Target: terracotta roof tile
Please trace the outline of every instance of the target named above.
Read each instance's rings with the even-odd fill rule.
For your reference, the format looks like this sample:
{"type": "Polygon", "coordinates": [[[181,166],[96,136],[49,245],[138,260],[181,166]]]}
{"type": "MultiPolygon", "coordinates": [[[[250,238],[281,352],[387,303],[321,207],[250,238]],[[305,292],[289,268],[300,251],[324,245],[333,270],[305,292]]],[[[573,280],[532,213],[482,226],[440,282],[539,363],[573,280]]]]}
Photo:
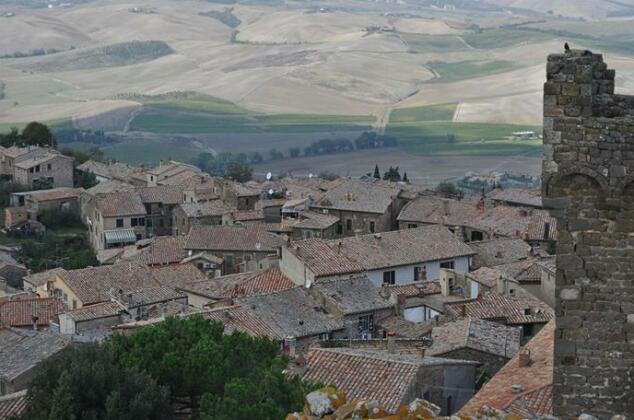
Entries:
{"type": "Polygon", "coordinates": [[[188,256],[185,246],[187,240],[187,236],[168,236],[164,237],[157,237],[153,238],[152,243],[147,247],[143,249],[137,254],[130,259],[150,266],[171,264],[175,264],[180,262],[188,256]]]}
{"type": "Polygon", "coordinates": [[[188,236],[185,248],[189,250],[211,250],[261,252],[274,252],[286,242],[281,237],[267,231],[264,224],[218,226],[196,225],[192,226],[188,236]]]}
{"type": "Polygon", "coordinates": [[[146,210],[138,193],[130,191],[131,192],[116,192],[99,195],[97,199],[96,207],[101,213],[103,217],[133,216],[136,215],[146,215],[146,210]]]}
{"type": "Polygon", "coordinates": [[[307,364],[307,372],[303,375],[302,380],[331,384],[346,392],[348,399],[370,400],[375,398],[388,412],[395,412],[403,402],[413,384],[420,366],[414,363],[375,357],[370,354],[364,354],[360,352],[352,352],[347,349],[336,349],[314,348],[309,350],[305,357],[307,364]]]}
{"type": "Polygon", "coordinates": [[[109,317],[118,315],[124,308],[117,302],[112,301],[110,302],[105,302],[87,306],[66,312],[64,314],[77,322],[109,317]]]}
{"type": "Polygon", "coordinates": [[[266,337],[277,340],[283,340],[286,336],[280,336],[277,331],[269,327],[267,323],[258,318],[255,314],[243,307],[239,306],[233,306],[229,307],[216,309],[203,313],[203,317],[223,323],[225,327],[225,333],[228,334],[234,331],[239,331],[244,332],[252,336],[266,337]]]}
{"type": "Polygon", "coordinates": [[[324,196],[312,206],[314,208],[350,211],[382,214],[388,211],[391,204],[399,195],[401,188],[376,185],[370,182],[346,180],[346,181],[335,187],[328,190],[324,196]]]}
{"type": "Polygon", "coordinates": [[[74,270],[70,270],[57,275],[78,297],[81,301],[83,305],[98,303],[111,300],[111,290],[127,292],[146,287],[154,287],[160,284],[153,277],[150,271],[147,267],[134,263],[119,263],[121,264],[110,265],[74,270]]]}
{"type": "Polygon", "coordinates": [[[30,200],[37,201],[45,201],[65,199],[78,198],[83,191],[83,188],[55,188],[57,189],[38,191],[34,191],[23,193],[21,194],[27,196],[30,200]]]}
{"type": "Polygon", "coordinates": [[[160,186],[138,188],[137,191],[143,203],[152,203],[175,204],[183,203],[183,187],[166,185],[158,185],[160,186]]]}
{"type": "Polygon", "coordinates": [[[14,332],[13,337],[4,334],[0,334],[0,379],[4,379],[12,381],[38,364],[57,353],[71,344],[71,338],[67,336],[52,333],[48,331],[40,331],[26,330],[14,332]]]}
{"type": "Polygon", "coordinates": [[[37,317],[37,325],[42,326],[48,326],[50,321],[58,315],[68,309],[64,303],[57,298],[41,298],[36,299],[25,299],[0,302],[0,327],[24,327],[33,325],[33,316],[37,317]]]}
{"type": "Polygon", "coordinates": [[[183,264],[173,264],[165,266],[157,266],[151,268],[151,274],[161,285],[173,288],[179,288],[184,285],[208,280],[207,276],[192,263],[185,263],[183,264]]]}
{"type": "Polygon", "coordinates": [[[531,255],[531,246],[522,239],[500,238],[486,241],[470,242],[469,244],[476,254],[473,258],[472,268],[476,269],[482,267],[493,267],[499,265],[513,262],[527,258],[531,255]]]}
{"type": "Polygon", "coordinates": [[[341,279],[315,283],[311,289],[319,293],[321,297],[340,310],[345,315],[379,310],[391,308],[395,305],[381,295],[381,289],[377,287],[365,276],[361,276],[348,279],[341,279]]]}
{"type": "Polygon", "coordinates": [[[498,188],[488,193],[486,197],[490,199],[516,205],[521,205],[533,207],[542,207],[541,190],[537,189],[515,188],[498,188]]]}
{"type": "Polygon", "coordinates": [[[382,268],[408,265],[428,261],[434,261],[475,254],[468,245],[456,239],[448,229],[442,226],[427,226],[414,229],[408,229],[346,238],[335,240],[312,239],[296,242],[289,247],[289,251],[302,260],[317,276],[352,273],[367,270],[374,270],[382,268]]]}
{"type": "Polygon", "coordinates": [[[553,355],[555,322],[554,320],[545,325],[542,329],[525,347],[530,353],[531,362],[528,366],[520,367],[519,362],[519,353],[512,359],[459,411],[466,415],[475,415],[482,406],[486,405],[501,410],[509,408],[517,410],[520,404],[519,398],[526,399],[527,405],[537,410],[537,415],[547,415],[552,414],[552,394],[547,387],[553,384],[553,355]],[[519,385],[525,390],[518,394],[512,390],[512,385],[519,385]]]}
{"type": "Polygon", "coordinates": [[[398,315],[392,315],[377,321],[377,326],[378,326],[387,331],[391,331],[395,333],[396,337],[401,337],[414,339],[418,339],[429,336],[432,330],[432,325],[427,323],[416,323],[409,321],[398,315]]]}
{"type": "Polygon", "coordinates": [[[27,389],[22,391],[2,396],[0,396],[0,419],[8,420],[9,419],[18,418],[26,412],[27,406],[27,389]]]}
{"type": "Polygon", "coordinates": [[[432,356],[441,356],[452,351],[467,348],[511,359],[516,354],[520,347],[521,333],[519,328],[506,326],[485,320],[468,317],[433,328],[432,335],[433,343],[426,353],[432,356]]]}
{"type": "Polygon", "coordinates": [[[504,295],[493,292],[483,293],[477,299],[457,302],[446,303],[445,307],[448,312],[456,316],[460,316],[462,312],[462,305],[465,310],[465,315],[475,318],[492,320],[505,319],[507,324],[545,323],[554,318],[554,311],[546,304],[520,288],[515,291],[514,295],[504,295]]]}

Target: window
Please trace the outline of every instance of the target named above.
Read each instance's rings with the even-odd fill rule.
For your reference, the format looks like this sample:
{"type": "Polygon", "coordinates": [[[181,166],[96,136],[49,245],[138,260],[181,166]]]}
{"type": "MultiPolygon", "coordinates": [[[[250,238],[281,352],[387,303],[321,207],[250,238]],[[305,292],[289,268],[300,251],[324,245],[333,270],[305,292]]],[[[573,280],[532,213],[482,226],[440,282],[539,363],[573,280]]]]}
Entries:
{"type": "Polygon", "coordinates": [[[140,226],[144,226],[145,224],[145,219],[143,218],[138,218],[138,225],[140,226]]]}
{"type": "Polygon", "coordinates": [[[341,223],[340,223],[338,224],[337,225],[337,234],[339,235],[343,234],[343,227],[341,223]]]}
{"type": "Polygon", "coordinates": [[[415,267],[414,270],[414,281],[423,281],[427,280],[427,277],[426,266],[423,266],[419,267],[415,267]]]}
{"type": "Polygon", "coordinates": [[[159,219],[159,225],[162,229],[164,226],[164,221],[163,219],[159,219]]]}
{"type": "Polygon", "coordinates": [[[63,299],[64,301],[68,301],[68,295],[65,293],[63,293],[63,299]]]}
{"type": "Polygon", "coordinates": [[[523,337],[532,337],[534,333],[534,328],[533,324],[523,324],[522,327],[522,331],[523,337]]]}
{"type": "Polygon", "coordinates": [[[147,219],[146,225],[150,228],[153,227],[153,220],[151,219],[147,219]]]}
{"type": "Polygon", "coordinates": [[[418,224],[411,223],[406,226],[411,229],[412,228],[417,228],[418,226],[418,224]]]}
{"type": "Polygon", "coordinates": [[[73,298],[72,304],[72,308],[75,309],[77,308],[77,301],[74,299],[73,298]]]}
{"type": "Polygon", "coordinates": [[[440,263],[440,268],[450,269],[454,269],[455,265],[455,263],[452,259],[451,261],[447,261],[443,262],[440,263]]]}
{"type": "Polygon", "coordinates": [[[35,168],[35,172],[40,172],[40,165],[37,165],[35,168]]]}
{"type": "Polygon", "coordinates": [[[359,333],[365,333],[373,331],[374,326],[373,323],[373,316],[371,313],[370,315],[360,316],[358,319],[358,329],[359,333]]]}
{"type": "Polygon", "coordinates": [[[376,222],[372,221],[370,223],[370,233],[375,233],[375,223],[376,222]]]}
{"type": "Polygon", "coordinates": [[[124,220],[122,219],[116,219],[116,227],[119,228],[123,228],[124,224],[124,220]]]}
{"type": "Polygon", "coordinates": [[[471,240],[474,241],[482,241],[484,238],[483,233],[478,231],[473,231],[471,234],[471,240]]]}
{"type": "Polygon", "coordinates": [[[331,339],[331,334],[329,333],[324,333],[319,335],[319,340],[322,341],[327,341],[331,339]]]}
{"type": "Polygon", "coordinates": [[[351,219],[347,219],[346,222],[346,229],[347,231],[351,231],[352,229],[352,221],[351,219]]]}
{"type": "Polygon", "coordinates": [[[29,169],[29,173],[34,173],[34,168],[32,167],[30,168],[29,169]]]}
{"type": "Polygon", "coordinates": [[[136,218],[131,218],[131,226],[134,227],[138,225],[138,219],[136,218]]]}
{"type": "Polygon", "coordinates": [[[47,170],[50,171],[52,170],[52,164],[47,164],[47,170]]]}
{"type": "Polygon", "coordinates": [[[234,260],[232,255],[227,255],[225,256],[226,266],[226,273],[228,274],[232,274],[234,271],[234,266],[233,268],[234,260]]]}
{"type": "Polygon", "coordinates": [[[395,271],[391,270],[393,271],[389,271],[383,272],[383,284],[391,284],[391,285],[395,284],[395,271]]]}

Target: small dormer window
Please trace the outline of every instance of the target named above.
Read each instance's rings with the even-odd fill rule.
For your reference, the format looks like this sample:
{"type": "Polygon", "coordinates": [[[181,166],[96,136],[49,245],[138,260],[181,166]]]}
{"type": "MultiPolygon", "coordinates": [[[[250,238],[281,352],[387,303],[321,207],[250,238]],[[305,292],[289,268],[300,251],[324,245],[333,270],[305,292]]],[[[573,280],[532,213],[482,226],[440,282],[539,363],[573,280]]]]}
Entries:
{"type": "Polygon", "coordinates": [[[531,315],[532,311],[531,308],[525,308],[524,311],[524,315],[531,315]]]}

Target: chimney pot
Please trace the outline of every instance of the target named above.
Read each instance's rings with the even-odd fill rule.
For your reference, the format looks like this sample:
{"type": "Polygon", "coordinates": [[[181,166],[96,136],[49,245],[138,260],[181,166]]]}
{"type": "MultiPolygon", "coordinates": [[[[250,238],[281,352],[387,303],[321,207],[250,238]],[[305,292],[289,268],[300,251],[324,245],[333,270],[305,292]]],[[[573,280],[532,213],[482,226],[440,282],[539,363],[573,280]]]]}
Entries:
{"type": "Polygon", "coordinates": [[[389,354],[394,354],[396,351],[396,336],[395,332],[390,330],[387,334],[387,349],[389,354]]]}
{"type": "Polygon", "coordinates": [[[519,367],[526,367],[530,365],[531,363],[531,357],[530,350],[528,349],[521,349],[519,353],[518,361],[519,363],[519,367]]]}

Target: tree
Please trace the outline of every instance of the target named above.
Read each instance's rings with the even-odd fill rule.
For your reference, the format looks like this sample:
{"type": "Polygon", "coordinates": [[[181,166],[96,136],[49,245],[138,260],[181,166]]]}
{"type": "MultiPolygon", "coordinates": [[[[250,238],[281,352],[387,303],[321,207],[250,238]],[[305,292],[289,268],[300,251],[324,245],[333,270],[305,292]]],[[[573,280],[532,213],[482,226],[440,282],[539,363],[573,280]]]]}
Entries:
{"type": "Polygon", "coordinates": [[[83,344],[76,346],[71,346],[42,363],[29,389],[27,411],[21,418],[25,420],[34,420],[47,419],[51,420],[84,419],[161,420],[174,418],[169,403],[169,391],[167,387],[157,385],[156,381],[146,374],[133,367],[123,367],[117,364],[110,346],[95,344],[83,344]]]}
{"type": "Polygon", "coordinates": [[[409,183],[409,178],[408,180],[407,172],[404,172],[403,176],[402,181],[406,183],[409,183]]]}
{"type": "Polygon", "coordinates": [[[300,156],[301,151],[299,147],[294,147],[289,149],[289,156],[293,158],[296,158],[300,156]]]}
{"type": "Polygon", "coordinates": [[[22,141],[25,145],[48,146],[52,147],[56,146],[56,142],[54,137],[49,127],[41,123],[37,122],[31,122],[23,129],[21,137],[22,137],[22,141]]]}
{"type": "Polygon", "coordinates": [[[274,148],[269,151],[269,156],[270,160],[279,160],[284,158],[284,157],[283,153],[274,148]]]}
{"type": "Polygon", "coordinates": [[[12,127],[9,133],[5,135],[0,135],[0,145],[4,147],[9,147],[14,145],[18,143],[21,137],[20,136],[18,129],[14,127],[12,127]]]}
{"type": "Polygon", "coordinates": [[[390,166],[388,171],[384,172],[383,180],[391,181],[392,182],[396,182],[401,181],[401,177],[399,172],[399,168],[398,166],[394,168],[390,166]]]}
{"type": "Polygon", "coordinates": [[[455,184],[448,182],[442,182],[436,187],[436,191],[448,197],[462,198],[463,195],[461,191],[457,188],[455,184]]]}
{"type": "Polygon", "coordinates": [[[234,164],[230,164],[224,176],[227,178],[237,182],[247,182],[252,179],[253,169],[246,165],[241,164],[237,163],[232,163],[234,164]]]}
{"type": "Polygon", "coordinates": [[[375,179],[379,179],[381,178],[380,171],[377,163],[374,170],[373,176],[375,179]]]}
{"type": "Polygon", "coordinates": [[[124,367],[135,367],[149,373],[158,383],[169,387],[173,404],[177,412],[183,413],[190,412],[204,419],[238,420],[248,418],[270,420],[283,418],[286,413],[300,409],[303,403],[303,396],[308,389],[297,379],[288,379],[283,372],[288,360],[279,352],[279,343],[266,338],[249,336],[240,332],[224,335],[222,324],[205,319],[201,316],[194,316],[186,319],[169,318],[164,322],[155,326],[141,329],[131,336],[113,336],[110,342],[117,360],[124,367]]]}

